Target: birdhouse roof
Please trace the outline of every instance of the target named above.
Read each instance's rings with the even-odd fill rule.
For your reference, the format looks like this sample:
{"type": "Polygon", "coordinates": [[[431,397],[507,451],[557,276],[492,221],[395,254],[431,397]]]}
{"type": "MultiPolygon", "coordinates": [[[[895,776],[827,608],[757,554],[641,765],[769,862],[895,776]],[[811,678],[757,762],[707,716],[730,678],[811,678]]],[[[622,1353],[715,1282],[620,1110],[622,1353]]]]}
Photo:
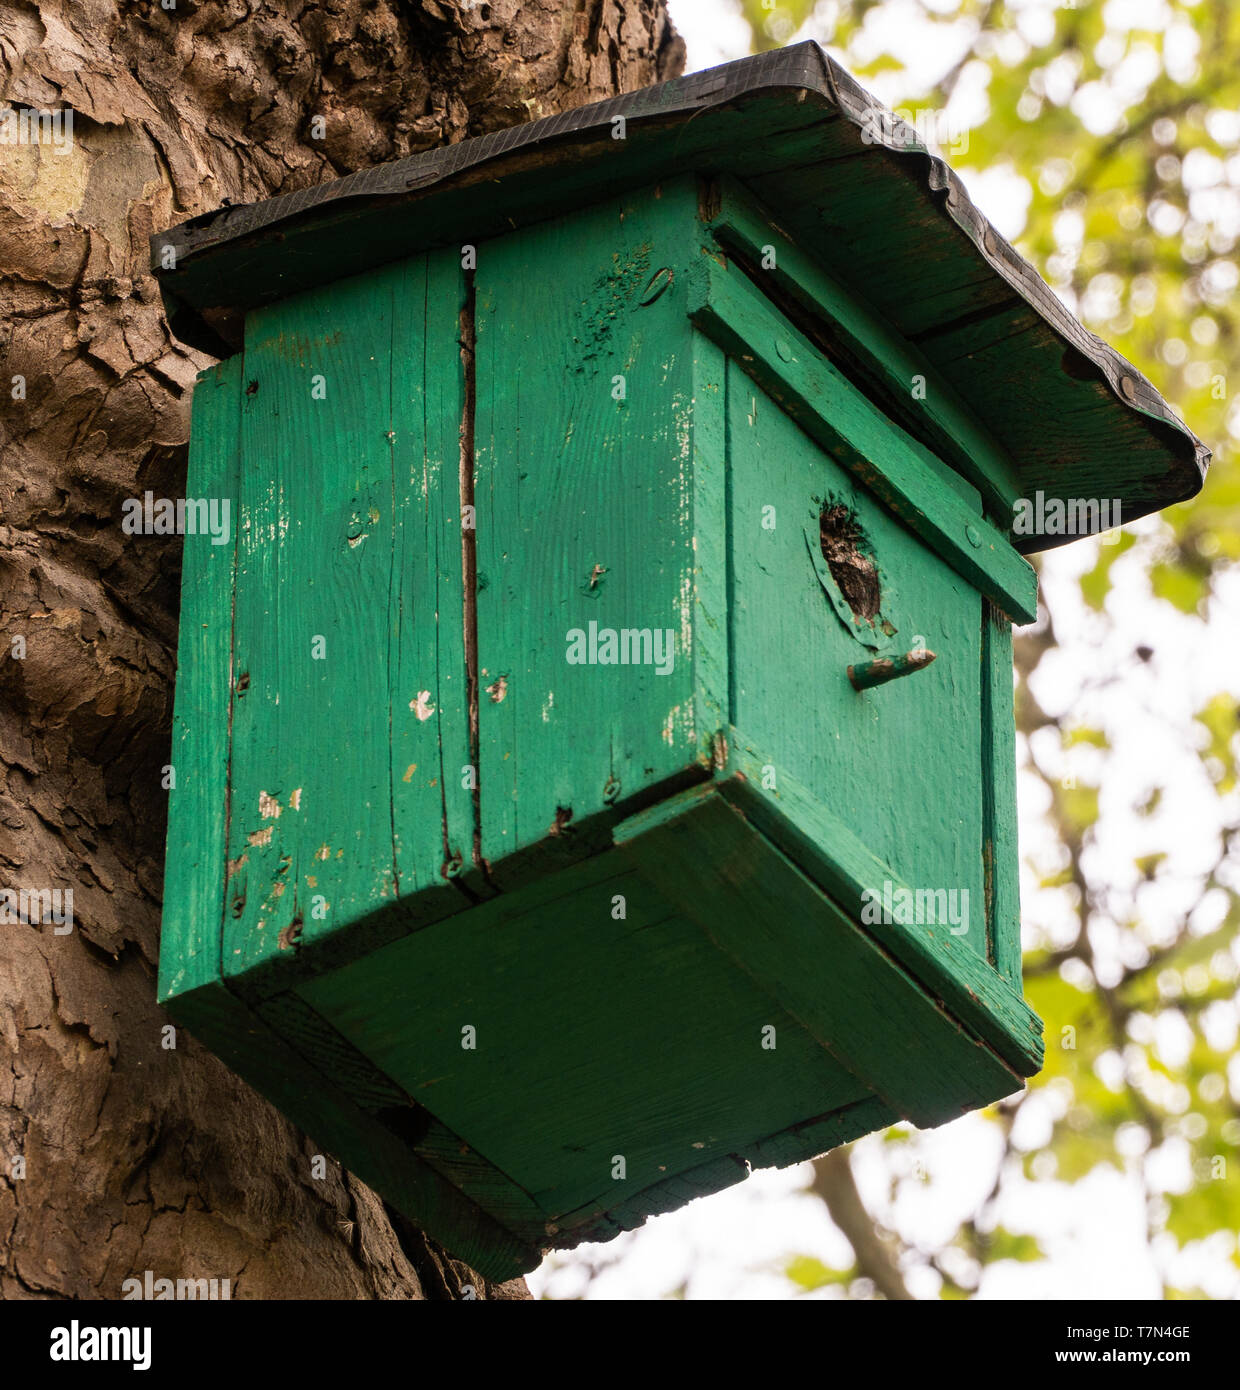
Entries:
{"type": "Polygon", "coordinates": [[[173,330],[183,341],[221,357],[240,347],[243,317],[252,308],[437,245],[479,241],[632,188],[691,173],[729,175],[750,189],[789,237],[914,342],[1010,456],[1024,496],[1119,498],[1126,521],[1193,496],[1201,487],[1211,454],[1137,368],[1076,320],[1045,282],[972,204],[960,179],[917,135],[865,92],[816,42],[805,42],[386,164],[279,197],[204,215],[152,237],[152,251],[173,330]],[[161,269],[169,247],[175,251],[175,269],[161,269]]]}

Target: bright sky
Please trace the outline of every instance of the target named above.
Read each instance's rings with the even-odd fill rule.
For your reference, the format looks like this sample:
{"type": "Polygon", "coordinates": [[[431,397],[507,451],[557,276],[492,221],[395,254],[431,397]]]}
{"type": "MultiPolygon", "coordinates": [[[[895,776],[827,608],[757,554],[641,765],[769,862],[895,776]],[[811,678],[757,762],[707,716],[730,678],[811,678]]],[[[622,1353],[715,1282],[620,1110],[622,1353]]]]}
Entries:
{"type": "MultiPolygon", "coordinates": [[[[1108,731],[1115,755],[1107,780],[1104,835],[1096,851],[1118,890],[1134,887],[1133,854],[1169,849],[1176,872],[1141,890],[1138,900],[1146,943],[1151,946],[1195,900],[1195,872],[1211,860],[1218,834],[1214,796],[1192,752],[1192,714],[1219,690],[1240,691],[1240,643],[1209,639],[1203,625],[1151,602],[1135,549],[1116,563],[1109,625],[1085,608],[1074,580],[1096,562],[1099,542],[1089,539],[1053,552],[1042,583],[1053,605],[1060,648],[1041,663],[1035,694],[1045,709],[1108,731]],[[1166,781],[1168,792],[1154,817],[1140,819],[1131,811],[1153,784],[1166,781]],[[1150,663],[1132,665],[1128,656],[1140,641],[1155,649],[1150,663]]],[[[659,1298],[683,1285],[688,1298],[755,1299],[790,1297],[795,1290],[780,1271],[789,1254],[808,1254],[834,1267],[851,1263],[850,1250],[818,1199],[803,1194],[810,1168],[758,1171],[743,1184],[673,1212],[616,1241],[555,1256],[528,1279],[537,1296],[588,1297],[619,1299],[659,1298]]],[[[1049,1258],[1036,1264],[1001,1263],[987,1268],[982,1298],[1151,1298],[1159,1289],[1144,1238],[1140,1186],[1115,1170],[1103,1170],[1074,1185],[1013,1179],[999,1214],[1008,1230],[1037,1232],[1049,1258]]],[[[853,1165],[866,1205],[911,1242],[930,1248],[948,1237],[991,1186],[1001,1148],[997,1129],[970,1115],[893,1151],[876,1135],[859,1143],[853,1165]],[[890,1178],[903,1165],[906,1176],[892,1201],[890,1178]],[[930,1172],[928,1185],[911,1174],[915,1158],[930,1172]]],[[[956,61],[969,41],[967,31],[919,24],[913,6],[890,0],[871,14],[864,39],[870,49],[894,53],[928,89],[956,61]]],[[[687,43],[690,71],[745,56],[750,34],[732,0],[668,0],[673,19],[687,43]]],[[[1022,231],[1030,190],[1012,171],[969,172],[957,159],[972,196],[1007,238],[1022,231]]],[[[1068,902],[1056,893],[1038,889],[1028,863],[1021,873],[1026,945],[1044,936],[1061,940],[1074,926],[1068,902]]],[[[1117,99],[1139,95],[1157,72],[1137,52],[1116,77],[1116,90],[1087,92],[1080,114],[1091,130],[1106,131],[1116,121],[1117,99]]],[[[1214,1297],[1237,1297],[1240,1288],[1228,1260],[1236,1235],[1222,1231],[1209,1249],[1183,1255],[1182,1282],[1200,1281],[1214,1297]]],[[[1046,790],[1027,775],[1020,786],[1022,856],[1039,870],[1056,848],[1042,821],[1046,790]]],[[[1116,28],[1162,28],[1167,14],[1160,0],[1111,0],[1107,20],[1116,28]]],[[[1240,631],[1240,576],[1222,582],[1207,626],[1216,636],[1240,631]]],[[[1065,1099],[1047,1088],[1021,1114],[1027,1148],[1040,1143],[1065,1099]]],[[[965,73],[951,113],[966,126],[985,116],[986,90],[965,73]]],[[[1012,45],[1041,40],[1050,16],[1044,0],[1026,0],[1012,45]]],[[[1189,1179],[1183,1148],[1172,1141],[1159,1156],[1158,1176],[1172,1191],[1189,1179]]],[[[1214,1007],[1211,1040],[1235,1049],[1238,1017],[1234,1004],[1214,1007]]],[[[1190,31],[1171,39],[1168,62],[1180,77],[1191,72],[1196,40],[1190,31]]],[[[1185,1041],[1170,1018],[1156,1044],[1168,1066],[1183,1060],[1185,1041]]],[[[906,96],[886,73],[867,85],[890,105],[906,96]]],[[[1158,523],[1152,519],[1131,526],[1142,550],[1157,545],[1158,523]]],[[[1059,747],[1038,751],[1049,771],[1068,770],[1059,747]]],[[[1216,922],[1220,907],[1205,903],[1194,920],[1203,930],[1216,922]]],[[[1214,964],[1218,974],[1240,975],[1240,956],[1214,964]]],[[[1099,949],[1118,952],[1131,946],[1115,932],[1099,949]]],[[[1240,1104],[1240,1063],[1225,1081],[1240,1104]]],[[[913,1293],[935,1296],[934,1277],[913,1293]]],[[[823,33],[812,20],[799,38],[823,33]]],[[[1225,811],[1237,819],[1239,797],[1225,811]]]]}

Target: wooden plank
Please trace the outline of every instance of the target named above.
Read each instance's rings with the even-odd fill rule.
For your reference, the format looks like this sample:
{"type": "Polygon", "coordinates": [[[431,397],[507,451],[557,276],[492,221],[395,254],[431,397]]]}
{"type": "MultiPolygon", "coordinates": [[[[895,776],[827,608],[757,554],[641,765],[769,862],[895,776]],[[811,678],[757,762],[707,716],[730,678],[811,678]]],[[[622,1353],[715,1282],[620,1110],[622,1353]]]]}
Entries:
{"type": "Polygon", "coordinates": [[[919,535],[962,575],[1017,621],[1032,621],[1036,616],[1036,574],[998,530],[938,478],[924,448],[897,429],[739,274],[704,256],[690,267],[689,307],[692,320],[713,338],[778,401],[796,422],[862,480],[913,532],[919,535]]]}
{"type": "MultiPolygon", "coordinates": [[[[769,757],[733,728],[728,737],[728,770],[716,783],[721,794],[835,900],[858,915],[866,893],[878,892],[887,881],[894,889],[907,887],[899,872],[876,856],[848,827],[783,768],[778,768],[775,789],[763,788],[763,771],[772,765],[769,757]]],[[[970,1028],[979,1034],[1021,1075],[1033,1075],[1040,1069],[1043,1057],[1042,1024],[1020,994],[1018,985],[997,973],[984,958],[942,927],[880,921],[866,928],[884,948],[970,1028]]],[[[617,828],[617,838],[641,832],[642,815],[617,828]]]]}
{"type": "Polygon", "coordinates": [[[693,495],[692,536],[693,574],[692,646],[695,723],[705,736],[724,732],[729,722],[729,625],[728,618],[731,515],[727,473],[727,360],[723,352],[703,333],[693,333],[692,443],[693,495]]]}
{"type": "Polygon", "coordinates": [[[1021,1089],[1021,1079],[994,1051],[955,1018],[870,935],[856,927],[824,893],[721,795],[687,799],[682,816],[662,815],[657,823],[638,817],[617,829],[618,842],[642,874],[703,931],[707,938],[766,991],[841,1062],[896,1111],[921,1127],[937,1125],[1021,1089]]]}
{"type": "MultiPolygon", "coordinates": [[[[851,915],[858,916],[866,897],[890,883],[894,892],[908,887],[897,871],[877,856],[794,777],[774,765],[766,752],[757,750],[740,732],[731,728],[726,739],[727,765],[712,782],[686,791],[632,817],[614,828],[618,846],[665,824],[673,824],[719,794],[851,915]],[[774,788],[763,786],[772,768],[776,773],[774,788]]],[[[1020,993],[1019,985],[998,974],[986,960],[942,927],[881,921],[865,927],[889,953],[1022,1076],[1039,1071],[1043,1058],[1042,1025],[1020,993]]]]}
{"type": "Polygon", "coordinates": [[[1005,617],[989,604],[983,604],[983,780],[984,852],[992,958],[995,968],[1019,990],[1022,971],[1014,699],[1011,626],[1005,617]]]}
{"type": "Polygon", "coordinates": [[[593,1205],[565,1215],[556,1223],[560,1230],[560,1240],[571,1246],[586,1240],[610,1239],[621,1232],[638,1228],[650,1217],[675,1210],[691,1201],[715,1193],[744,1180],[750,1173],[750,1166],[739,1154],[727,1153],[668,1177],[638,1192],[608,1193],[593,1205]],[[609,1199],[613,1204],[604,1212],[601,1203],[609,1199]]]}
{"type": "Polygon", "coordinates": [[[586,1240],[603,1241],[642,1225],[650,1216],[675,1209],[691,1200],[719,1191],[744,1179],[753,1168],[784,1167],[820,1156],[836,1147],[897,1122],[900,1118],[887,1104],[874,1096],[811,1119],[744,1147],[743,1152],[716,1159],[628,1197],[606,1213],[592,1207],[560,1217],[557,1230],[550,1242],[552,1248],[572,1247],[586,1240]]]}
{"type": "Polygon", "coordinates": [[[549,1226],[554,1225],[532,1196],[496,1167],[470,1143],[428,1114],[430,1122],[415,1146],[418,1157],[519,1239],[533,1247],[544,1249],[549,1245],[549,1226]]]}
{"type": "Polygon", "coordinates": [[[871,1097],[824,1116],[816,1117],[779,1134],[771,1136],[746,1153],[753,1167],[782,1167],[816,1157],[844,1144],[897,1123],[899,1118],[892,1108],[877,1097],[871,1097]]]}
{"type": "MultiPolygon", "coordinates": [[[[159,996],[162,1003],[201,991],[200,1007],[211,1010],[211,997],[220,994],[220,941],[224,907],[227,831],[230,678],[233,583],[239,521],[239,444],[243,361],[238,355],[201,374],[195,389],[186,496],[228,502],[230,530],[228,543],[216,545],[209,533],[184,537],[176,690],[170,758],[177,782],[169,792],[165,886],[161,928],[159,996]]],[[[227,999],[217,1002],[227,1011],[227,999]]]]}
{"type": "MultiPolygon", "coordinates": [[[[1011,460],[926,357],[853,290],[846,290],[812,255],[778,230],[776,216],[760,205],[735,179],[721,178],[720,212],[706,224],[722,245],[757,269],[754,282],[785,304],[790,300],[806,309],[827,341],[838,345],[843,359],[851,359],[855,384],[906,429],[918,436],[981,491],[1005,531],[1009,528],[1013,505],[1021,490],[1011,460]],[[914,383],[920,376],[924,394],[914,395],[914,383]]],[[[835,363],[847,372],[842,359],[835,363]]]]}
{"type": "Polygon", "coordinates": [[[469,904],[443,874],[447,807],[468,827],[470,799],[447,795],[442,748],[451,748],[452,788],[459,790],[463,726],[458,509],[454,485],[460,396],[453,283],[429,285],[424,261],[416,261],[295,298],[253,316],[248,328],[242,445],[245,459],[241,488],[246,520],[239,551],[236,611],[229,900],[225,926],[224,969],[253,998],[469,904]],[[426,332],[438,335],[428,364],[426,332]]]}
{"type": "Polygon", "coordinates": [[[470,865],[475,826],[466,673],[462,510],[460,456],[465,397],[460,341],[462,312],[468,299],[459,253],[450,250],[411,260],[396,290],[391,362],[395,525],[394,595],[389,614],[393,690],[391,702],[391,792],[398,893],[402,901],[416,895],[436,901],[416,904],[416,921],[434,920],[469,905],[448,883],[470,865]]]}
{"type": "Polygon", "coordinates": [[[480,246],[476,279],[477,371],[476,466],[481,855],[495,884],[507,888],[528,880],[534,868],[517,853],[546,840],[551,854],[575,855],[574,826],[709,764],[710,733],[696,727],[694,706],[693,337],[684,313],[683,270],[694,224],[695,190],[687,179],[673,188],[614,200],[480,246]],[[640,660],[605,664],[607,634],[616,634],[616,655],[640,660]],[[583,663],[570,663],[570,633],[580,635],[583,663]],[[620,646],[625,633],[644,634],[639,643],[620,646]]]}
{"type": "Polygon", "coordinates": [[[350,922],[397,897],[391,807],[391,656],[389,602],[395,583],[390,353],[395,295],[405,275],[397,268],[295,298],[254,315],[248,326],[243,446],[242,500],[246,521],[239,552],[236,606],[229,901],[223,963],[228,976],[246,976],[252,990],[301,944],[348,931],[350,922]]]}

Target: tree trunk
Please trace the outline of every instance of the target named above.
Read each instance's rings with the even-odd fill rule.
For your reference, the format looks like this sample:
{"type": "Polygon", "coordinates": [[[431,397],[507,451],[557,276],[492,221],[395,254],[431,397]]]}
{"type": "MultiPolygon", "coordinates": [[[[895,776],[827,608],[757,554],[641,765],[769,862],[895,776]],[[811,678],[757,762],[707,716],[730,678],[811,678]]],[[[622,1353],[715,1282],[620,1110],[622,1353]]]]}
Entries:
{"type": "Polygon", "coordinates": [[[0,890],[72,890],[73,926],[0,923],[0,1017],[6,1062],[0,1085],[0,1297],[119,1297],[129,1276],[229,1278],[233,1297],[454,1298],[470,1283],[481,1297],[528,1298],[523,1280],[495,1287],[447,1256],[338,1165],[313,1178],[314,1145],[181,1030],[172,1038],[154,999],[167,794],[160,784],[168,753],[178,602],[180,540],[120,532],[125,498],[183,495],[191,386],[207,359],[170,338],[148,262],[148,234],[223,204],[258,199],[677,75],[684,52],[658,0],[143,0],[23,0],[0,9],[0,71],[9,107],[73,111],[71,145],[0,143],[0,292],[4,325],[0,377],[0,755],[0,890]]]}

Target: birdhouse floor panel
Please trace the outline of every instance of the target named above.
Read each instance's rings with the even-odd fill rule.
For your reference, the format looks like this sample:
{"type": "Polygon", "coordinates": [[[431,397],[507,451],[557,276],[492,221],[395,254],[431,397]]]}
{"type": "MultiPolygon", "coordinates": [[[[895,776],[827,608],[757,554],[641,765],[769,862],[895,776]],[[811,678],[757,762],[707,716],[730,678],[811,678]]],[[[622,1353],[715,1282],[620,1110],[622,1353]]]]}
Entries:
{"type": "MultiPolygon", "coordinates": [[[[863,911],[885,897],[886,884],[906,902],[911,891],[890,864],[880,859],[833,811],[738,729],[726,732],[726,762],[710,786],[689,792],[631,818],[615,832],[620,839],[639,834],[650,824],[674,817],[699,798],[717,792],[853,920],[898,964],[1020,1075],[1032,1075],[1041,1067],[1043,1055],[1042,1025],[1021,994],[1019,980],[1004,974],[963,941],[946,921],[902,920],[903,915],[863,911]]],[[[1010,910],[1016,898],[1016,875],[1009,875],[1002,893],[1010,910]]]]}
{"type": "Polygon", "coordinates": [[[605,1209],[623,1194],[744,1148],[805,1119],[864,1099],[870,1091],[789,1017],[739,965],[720,954],[698,926],[674,912],[625,855],[615,850],[586,866],[564,872],[566,895],[555,902],[485,904],[455,921],[427,928],[356,963],[301,985],[299,993],[381,1071],[532,1196],[550,1220],[583,1207],[605,1209]]]}
{"type": "Polygon", "coordinates": [[[859,925],[856,899],[850,894],[843,905],[827,895],[802,867],[776,846],[723,791],[721,782],[686,794],[636,818],[617,835],[645,872],[732,959],[736,960],[855,1075],[865,1079],[894,1110],[922,1126],[937,1124],[1020,1089],[1022,1079],[981,1036],[966,1026],[934,996],[935,983],[894,956],[874,926],[859,925]]]}
{"type": "MultiPolygon", "coordinates": [[[[378,1124],[471,1203],[480,1203],[521,1240],[573,1241],[618,1230],[661,1208],[742,1179],[749,1167],[795,1162],[903,1116],[936,1124],[1018,1089],[1021,1078],[957,1016],[884,944],[858,924],[757,827],[757,795],[736,766],[717,781],[650,807],[617,831],[618,848],[392,943],[260,1007],[261,1020],[366,1112],[329,1131],[344,1161],[353,1163],[354,1134],[378,1124]]],[[[282,1084],[279,1103],[299,1122],[310,1124],[304,1088],[282,1084]]]]}

